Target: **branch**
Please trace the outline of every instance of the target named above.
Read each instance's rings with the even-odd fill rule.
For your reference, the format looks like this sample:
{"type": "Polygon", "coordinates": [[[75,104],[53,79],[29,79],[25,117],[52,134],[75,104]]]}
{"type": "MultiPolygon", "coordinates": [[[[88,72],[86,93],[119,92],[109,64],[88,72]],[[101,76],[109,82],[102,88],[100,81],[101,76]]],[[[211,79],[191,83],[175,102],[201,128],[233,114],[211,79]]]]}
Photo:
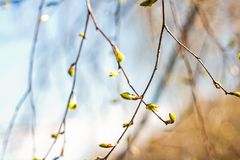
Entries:
{"type": "MultiPolygon", "coordinates": [[[[130,121],[132,124],[137,114],[142,102],[146,105],[148,105],[144,101],[143,99],[153,79],[157,69],[160,53],[160,49],[161,47],[163,34],[165,26],[165,2],[166,1],[162,0],[162,11],[163,23],[161,29],[157,51],[155,64],[151,75],[149,80],[141,96],[141,99],[137,106],[135,111],[130,121]]],[[[87,0],[87,3],[88,11],[95,26],[96,30],[100,32],[100,33],[110,45],[114,48],[116,48],[116,46],[114,44],[106,35],[100,28],[97,23],[91,7],[90,0],[87,0]]],[[[100,159],[107,160],[116,147],[120,142],[126,133],[129,128],[129,126],[127,126],[120,136],[116,142],[116,143],[111,149],[104,157],[105,158],[97,158],[100,159]]],[[[127,75],[122,65],[117,60],[118,66],[118,68],[122,71],[127,82],[129,86],[134,92],[138,97],[139,95],[136,90],[131,84],[127,75]]],[[[166,124],[168,124],[168,122],[163,120],[160,116],[159,117],[155,111],[152,111],[158,118],[166,124]]]]}
{"type": "Polygon", "coordinates": [[[176,37],[169,29],[166,25],[165,28],[166,30],[172,38],[182,47],[188,52],[197,60],[207,73],[208,75],[211,79],[214,85],[217,89],[221,89],[226,95],[232,95],[236,97],[240,98],[240,96],[235,92],[230,92],[228,91],[224,88],[222,86],[219,82],[215,80],[207,68],[202,61],[200,57],[199,57],[192,51],[187,47],[179,40],[176,37]]]}
{"type": "MultiPolygon", "coordinates": [[[[183,52],[182,48],[179,49],[180,53],[187,69],[188,74],[190,78],[191,91],[193,100],[193,105],[195,108],[197,112],[197,115],[198,121],[200,124],[202,135],[203,140],[208,157],[212,160],[215,160],[216,158],[216,153],[209,140],[205,125],[204,118],[201,111],[201,108],[197,101],[196,86],[195,79],[193,76],[193,74],[191,66],[189,61],[183,52]]],[[[175,3],[171,0],[170,3],[170,5],[174,21],[176,28],[180,28],[179,29],[181,36],[183,33],[182,31],[180,22],[178,17],[176,11],[175,3]]],[[[181,41],[187,42],[186,41],[182,35],[181,37],[181,41]]]]}
{"type": "MultiPolygon", "coordinates": [[[[166,86],[172,75],[173,70],[177,61],[177,57],[178,55],[176,51],[180,49],[180,46],[175,46],[178,48],[173,49],[170,55],[169,61],[163,74],[163,75],[159,81],[159,82],[156,88],[156,91],[151,101],[156,102],[158,102],[160,98],[164,92],[166,86]]],[[[147,123],[149,118],[149,116],[148,112],[145,112],[138,127],[134,132],[132,136],[131,142],[132,143],[118,155],[116,159],[119,160],[125,159],[124,158],[132,144],[137,140],[139,133],[143,130],[147,123]]],[[[194,22],[196,15],[196,11],[194,8],[190,8],[190,13],[186,19],[187,19],[183,27],[183,32],[182,36],[185,37],[187,37],[192,26],[194,22]]]]}
{"type": "MultiPolygon", "coordinates": [[[[80,44],[77,56],[75,60],[71,65],[70,67],[73,67],[73,80],[71,90],[68,99],[64,114],[63,118],[61,122],[57,132],[56,135],[60,135],[64,134],[64,142],[62,148],[62,149],[59,156],[57,157],[62,157],[63,155],[64,150],[65,146],[66,138],[66,126],[65,128],[66,123],[66,119],[68,114],[69,108],[69,104],[73,95],[74,95],[74,91],[76,83],[77,74],[78,63],[80,58],[83,45],[85,39],[86,39],[85,35],[86,35],[89,22],[89,19],[90,15],[91,14],[87,13],[87,18],[86,18],[84,30],[80,44]]],[[[44,160],[46,159],[53,148],[57,141],[59,136],[56,136],[53,141],[46,153],[43,159],[44,160]]]]}
{"type": "Polygon", "coordinates": [[[5,134],[3,142],[3,148],[1,156],[1,159],[4,159],[5,153],[6,152],[9,140],[10,135],[11,137],[13,126],[14,128],[15,121],[20,109],[21,109],[22,105],[25,101],[29,95],[31,108],[33,114],[32,119],[32,124],[31,128],[32,136],[32,147],[33,145],[32,153],[33,155],[31,156],[35,157],[36,148],[35,139],[35,127],[36,115],[36,111],[33,98],[32,79],[34,63],[34,59],[37,41],[38,41],[38,37],[40,26],[40,18],[42,14],[42,11],[45,0],[41,0],[38,11],[38,14],[35,27],[33,40],[32,47],[30,53],[30,57],[28,73],[28,87],[24,92],[24,93],[16,105],[14,113],[12,117],[6,133],[5,134]]]}

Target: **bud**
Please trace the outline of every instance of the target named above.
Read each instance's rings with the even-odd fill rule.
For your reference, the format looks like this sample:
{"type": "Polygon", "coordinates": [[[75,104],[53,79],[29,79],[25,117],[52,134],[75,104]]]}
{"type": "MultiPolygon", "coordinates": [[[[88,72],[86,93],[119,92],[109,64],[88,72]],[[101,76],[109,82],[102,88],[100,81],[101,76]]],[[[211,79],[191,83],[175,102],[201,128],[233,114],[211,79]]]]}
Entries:
{"type": "Polygon", "coordinates": [[[55,139],[60,135],[58,133],[54,133],[50,135],[52,136],[51,137],[55,139]]]}
{"type": "Polygon", "coordinates": [[[220,83],[221,82],[215,81],[213,81],[214,84],[217,89],[221,89],[222,87],[220,83]]]}
{"type": "Polygon", "coordinates": [[[173,123],[176,121],[176,115],[173,113],[169,113],[170,122],[173,123]]]}
{"type": "Polygon", "coordinates": [[[72,77],[74,76],[75,72],[75,64],[73,64],[75,63],[71,64],[68,70],[68,74],[72,77]]]}
{"type": "Polygon", "coordinates": [[[151,7],[157,0],[146,0],[142,2],[141,1],[140,6],[148,7],[147,6],[151,7]]]}
{"type": "Polygon", "coordinates": [[[71,96],[70,100],[68,104],[68,108],[71,110],[74,110],[77,106],[77,102],[76,95],[73,93],[71,96]]]}
{"type": "Polygon", "coordinates": [[[238,53],[238,58],[240,61],[240,50],[238,53]]]}
{"type": "Polygon", "coordinates": [[[115,55],[116,59],[119,63],[123,61],[125,58],[124,56],[114,44],[112,48],[113,48],[113,51],[115,55]]]}
{"type": "Polygon", "coordinates": [[[129,121],[131,122],[127,122],[123,123],[123,128],[129,127],[129,126],[133,125],[133,121],[129,121]]]}
{"type": "Polygon", "coordinates": [[[99,144],[99,147],[104,148],[111,148],[115,146],[111,144],[101,143],[103,144],[99,144]]]}
{"type": "Polygon", "coordinates": [[[228,94],[234,95],[238,97],[240,97],[240,92],[231,92],[228,94]]]}
{"type": "Polygon", "coordinates": [[[115,70],[117,71],[113,71],[109,72],[109,77],[113,77],[118,76],[118,75],[120,72],[120,70],[115,70]]]}
{"type": "Polygon", "coordinates": [[[80,33],[79,36],[83,38],[86,38],[86,35],[84,33],[80,33]]]}
{"type": "Polygon", "coordinates": [[[120,95],[123,99],[130,100],[136,100],[141,99],[141,97],[133,94],[131,94],[128,92],[123,92],[125,93],[121,93],[120,95]]]}
{"type": "Polygon", "coordinates": [[[158,105],[151,103],[146,105],[146,109],[147,109],[154,112],[155,111],[157,111],[158,105]]]}
{"type": "Polygon", "coordinates": [[[33,160],[42,160],[42,159],[34,157],[34,158],[31,159],[33,160]]]}

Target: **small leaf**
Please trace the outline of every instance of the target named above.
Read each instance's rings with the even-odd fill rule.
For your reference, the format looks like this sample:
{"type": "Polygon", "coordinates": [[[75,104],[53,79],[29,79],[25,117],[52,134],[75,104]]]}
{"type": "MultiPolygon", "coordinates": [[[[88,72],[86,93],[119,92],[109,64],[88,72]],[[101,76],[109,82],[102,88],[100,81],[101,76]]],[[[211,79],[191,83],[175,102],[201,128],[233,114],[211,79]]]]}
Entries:
{"type": "Polygon", "coordinates": [[[169,113],[170,122],[173,123],[176,121],[176,115],[173,113],[169,113]]]}
{"type": "Polygon", "coordinates": [[[220,83],[221,82],[215,81],[213,81],[214,86],[218,89],[221,89],[222,87],[220,83]]]}
{"type": "Polygon", "coordinates": [[[59,137],[57,136],[64,134],[64,130],[63,132],[56,133],[52,133],[51,136],[51,137],[56,139],[57,138],[59,137]]]}
{"type": "Polygon", "coordinates": [[[121,93],[120,95],[123,99],[130,100],[136,100],[141,99],[141,97],[133,94],[131,94],[128,92],[123,92],[125,93],[121,93]]]}
{"type": "Polygon", "coordinates": [[[54,133],[50,135],[52,136],[51,137],[55,139],[60,135],[58,133],[54,133]]]}
{"type": "Polygon", "coordinates": [[[43,14],[42,16],[41,14],[40,20],[39,18],[40,23],[46,22],[49,18],[49,15],[45,14],[43,14]]]}
{"type": "Polygon", "coordinates": [[[79,36],[83,38],[86,38],[86,35],[84,33],[80,33],[79,36]]]}
{"type": "Polygon", "coordinates": [[[99,147],[104,148],[111,148],[115,146],[111,144],[109,144],[103,143],[99,145],[99,147]]]}
{"type": "Polygon", "coordinates": [[[147,7],[147,6],[151,7],[157,0],[147,0],[143,1],[140,5],[141,6],[147,7]]]}
{"type": "Polygon", "coordinates": [[[74,76],[75,72],[75,64],[73,64],[75,63],[71,64],[68,70],[68,74],[72,77],[74,76]]]}
{"type": "Polygon", "coordinates": [[[124,56],[114,44],[112,48],[113,48],[113,51],[115,55],[116,59],[119,63],[123,61],[125,58],[124,56]]]}
{"type": "Polygon", "coordinates": [[[77,106],[77,104],[76,95],[73,93],[68,104],[68,108],[71,110],[74,110],[77,106]]]}
{"type": "Polygon", "coordinates": [[[146,105],[146,109],[147,109],[154,112],[155,111],[157,111],[158,105],[151,103],[146,105]]]}
{"type": "Polygon", "coordinates": [[[131,122],[127,122],[123,123],[123,128],[129,127],[129,126],[133,125],[133,121],[129,121],[131,122]]]}
{"type": "Polygon", "coordinates": [[[118,76],[118,75],[120,72],[120,70],[115,70],[117,71],[113,71],[109,72],[109,77],[113,77],[118,76]]]}

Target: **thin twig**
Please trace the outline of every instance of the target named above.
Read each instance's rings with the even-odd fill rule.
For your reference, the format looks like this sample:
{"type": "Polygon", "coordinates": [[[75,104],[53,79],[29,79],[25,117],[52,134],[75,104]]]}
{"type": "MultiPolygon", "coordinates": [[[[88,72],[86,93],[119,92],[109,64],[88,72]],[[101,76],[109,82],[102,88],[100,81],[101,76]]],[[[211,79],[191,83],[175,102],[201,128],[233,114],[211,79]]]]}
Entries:
{"type": "Polygon", "coordinates": [[[230,92],[228,91],[224,88],[222,86],[219,82],[215,80],[207,68],[202,61],[200,57],[199,57],[192,51],[187,47],[179,40],[176,37],[169,29],[166,25],[165,28],[166,30],[172,38],[182,47],[187,51],[197,60],[207,73],[208,75],[211,79],[213,83],[217,89],[221,89],[226,95],[232,95],[236,97],[240,98],[238,95],[233,92],[230,92]]]}
{"type": "Polygon", "coordinates": [[[1,155],[1,160],[4,160],[5,153],[7,149],[9,141],[9,139],[12,133],[12,130],[14,126],[18,113],[22,106],[25,100],[29,94],[29,90],[26,90],[25,92],[20,99],[17,104],[15,108],[15,110],[13,116],[12,116],[8,127],[3,139],[3,143],[2,145],[3,147],[1,155]]]}
{"type": "MultiPolygon", "coordinates": [[[[162,0],[162,11],[163,23],[161,29],[158,46],[157,51],[155,64],[151,75],[149,80],[144,91],[141,96],[142,99],[141,99],[136,108],[135,112],[134,112],[130,122],[133,122],[137,114],[142,102],[146,105],[146,101],[145,103],[143,99],[150,85],[156,72],[158,64],[160,53],[160,48],[162,43],[162,39],[165,25],[165,6],[164,8],[165,2],[166,1],[162,0]]],[[[90,0],[87,0],[87,4],[89,13],[93,22],[95,26],[97,31],[99,31],[104,38],[109,42],[109,43],[112,47],[116,46],[114,44],[99,27],[97,23],[91,7],[90,0]]],[[[129,126],[127,126],[122,133],[116,142],[116,143],[106,155],[102,158],[100,159],[107,160],[108,158],[117,146],[124,136],[129,128],[129,126]]],[[[139,96],[135,89],[131,84],[127,75],[123,67],[119,62],[117,62],[119,67],[119,69],[121,69],[127,82],[129,86],[135,93],[135,94],[139,96]]],[[[165,123],[167,121],[164,121],[161,117],[157,115],[157,113],[153,111],[153,113],[165,123]]]]}
{"type": "Polygon", "coordinates": [[[36,150],[35,137],[35,133],[36,113],[36,108],[34,104],[33,93],[32,80],[33,74],[34,60],[36,47],[38,39],[39,32],[40,26],[40,18],[42,14],[43,6],[45,2],[45,0],[41,0],[38,10],[38,13],[35,27],[34,32],[32,47],[30,53],[30,57],[28,73],[28,86],[24,93],[22,97],[16,105],[14,113],[12,117],[6,133],[3,142],[3,150],[1,155],[1,159],[3,160],[6,152],[9,140],[9,138],[12,132],[13,126],[14,128],[15,121],[20,109],[21,109],[22,105],[28,96],[29,96],[30,100],[30,105],[32,113],[32,124],[31,128],[32,138],[32,155],[34,158],[36,150]]]}
{"type": "MultiPolygon", "coordinates": [[[[83,45],[84,41],[86,37],[85,36],[87,32],[87,28],[88,28],[90,14],[88,12],[87,15],[84,28],[84,33],[83,31],[84,36],[82,36],[82,37],[79,48],[77,56],[75,60],[72,64],[72,65],[76,66],[73,68],[75,68],[74,72],[75,72],[73,79],[71,90],[69,95],[67,103],[64,114],[63,118],[58,129],[58,130],[57,134],[61,134],[59,133],[64,132],[64,141],[63,145],[62,150],[64,150],[64,147],[66,142],[65,135],[66,129],[65,124],[66,126],[66,120],[68,113],[69,110],[68,105],[74,92],[75,87],[76,83],[77,73],[78,63],[80,58],[83,45]],[[63,132],[62,130],[63,127],[63,132]]],[[[46,159],[56,143],[58,139],[58,137],[55,137],[53,141],[46,153],[43,159],[44,160],[46,159]]],[[[60,155],[61,157],[61,152],[60,155]]]]}
{"type": "MultiPolygon", "coordinates": [[[[196,87],[195,78],[193,75],[192,69],[189,61],[183,52],[182,48],[180,48],[180,55],[181,53],[185,65],[187,69],[190,80],[191,90],[193,100],[193,104],[197,112],[197,115],[198,121],[200,124],[202,135],[203,140],[208,157],[212,160],[215,160],[216,158],[216,154],[209,140],[205,125],[204,118],[201,111],[201,108],[197,101],[196,87]]],[[[172,13],[175,25],[176,25],[176,28],[178,28],[180,32],[180,34],[183,35],[180,22],[178,17],[176,11],[175,3],[171,0],[170,2],[170,6],[172,13]]],[[[183,36],[181,36],[181,41],[186,42],[186,41],[183,36]]]]}
{"type": "MultiPolygon", "coordinates": [[[[176,50],[179,50],[180,46],[178,45],[176,49],[173,49],[167,66],[156,88],[156,91],[151,101],[156,102],[157,102],[161,99],[160,98],[164,92],[165,89],[172,75],[173,70],[175,65],[177,61],[177,54],[176,50]]],[[[134,132],[132,135],[131,142],[132,143],[118,155],[116,159],[119,160],[123,160],[129,149],[134,142],[135,141],[137,140],[139,133],[143,130],[147,123],[149,118],[149,112],[145,112],[142,118],[138,127],[134,132]]],[[[187,37],[188,34],[194,22],[196,16],[196,12],[194,8],[192,8],[190,9],[190,13],[188,16],[187,20],[184,25],[183,28],[183,37],[187,37]]]]}

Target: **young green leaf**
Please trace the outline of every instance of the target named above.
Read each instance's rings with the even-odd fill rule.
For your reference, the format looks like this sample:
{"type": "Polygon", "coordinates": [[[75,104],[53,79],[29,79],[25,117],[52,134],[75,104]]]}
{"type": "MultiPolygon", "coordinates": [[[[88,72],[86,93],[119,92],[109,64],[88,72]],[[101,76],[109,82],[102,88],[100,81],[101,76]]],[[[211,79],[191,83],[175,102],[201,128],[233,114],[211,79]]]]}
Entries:
{"type": "Polygon", "coordinates": [[[228,94],[232,95],[236,95],[234,96],[240,97],[240,92],[231,92],[228,94]]]}
{"type": "Polygon", "coordinates": [[[176,115],[173,113],[169,113],[170,122],[173,123],[176,121],[176,115]]]}
{"type": "Polygon", "coordinates": [[[115,55],[116,59],[119,63],[123,61],[125,58],[123,54],[121,53],[117,47],[118,46],[113,45],[112,49],[113,47],[113,51],[115,55]]]}
{"type": "Polygon", "coordinates": [[[99,144],[99,147],[104,148],[111,148],[115,146],[111,144],[101,143],[103,144],[99,144]]]}
{"type": "Polygon", "coordinates": [[[74,110],[77,106],[77,104],[76,95],[73,93],[68,104],[68,108],[71,110],[74,110]]]}
{"type": "Polygon", "coordinates": [[[151,103],[146,105],[146,109],[147,109],[154,112],[157,111],[158,105],[151,103]]]}
{"type": "Polygon", "coordinates": [[[128,92],[123,92],[125,93],[121,93],[120,95],[123,99],[130,100],[136,100],[141,99],[141,97],[133,94],[131,94],[128,92]]]}
{"type": "Polygon", "coordinates": [[[75,63],[71,64],[68,70],[68,74],[72,77],[74,76],[75,72],[75,64],[73,64],[75,63]]]}
{"type": "Polygon", "coordinates": [[[118,75],[120,72],[120,70],[115,70],[117,71],[113,71],[109,72],[109,77],[113,77],[118,76],[118,75]]]}
{"type": "Polygon", "coordinates": [[[50,135],[52,136],[51,137],[55,139],[60,135],[58,133],[54,133],[50,135]]]}
{"type": "Polygon", "coordinates": [[[83,38],[86,38],[86,35],[84,33],[80,33],[79,36],[83,38]]]}
{"type": "Polygon", "coordinates": [[[64,135],[64,131],[62,132],[57,133],[53,133],[52,132],[51,137],[55,139],[59,137],[58,136],[62,135],[63,133],[64,135]]]}
{"type": "Polygon", "coordinates": [[[151,7],[157,0],[147,0],[143,1],[140,5],[141,6],[147,7],[147,6],[151,7]]]}

